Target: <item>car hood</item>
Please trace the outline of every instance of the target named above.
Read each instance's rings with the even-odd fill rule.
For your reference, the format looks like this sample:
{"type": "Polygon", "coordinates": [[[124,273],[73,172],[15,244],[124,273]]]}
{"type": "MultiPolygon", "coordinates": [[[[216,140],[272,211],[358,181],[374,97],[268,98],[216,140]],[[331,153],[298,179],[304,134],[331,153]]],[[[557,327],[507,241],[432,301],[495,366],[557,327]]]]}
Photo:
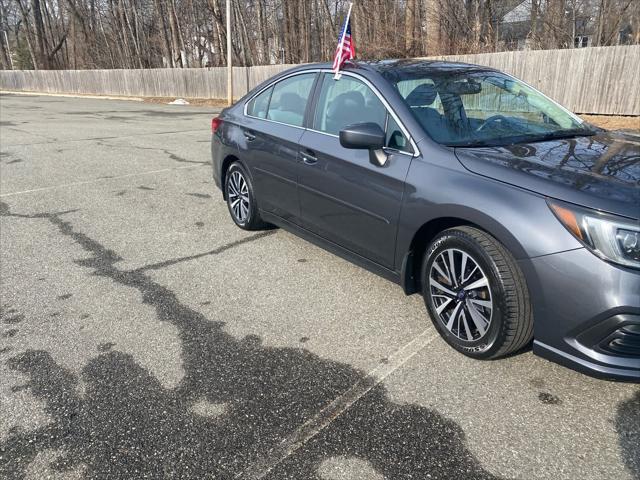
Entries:
{"type": "Polygon", "coordinates": [[[502,147],[456,148],[456,155],[465,168],[475,173],[524,188],[543,195],[636,219],[640,218],[640,136],[618,132],[602,132],[592,136],[511,145],[502,147]]]}

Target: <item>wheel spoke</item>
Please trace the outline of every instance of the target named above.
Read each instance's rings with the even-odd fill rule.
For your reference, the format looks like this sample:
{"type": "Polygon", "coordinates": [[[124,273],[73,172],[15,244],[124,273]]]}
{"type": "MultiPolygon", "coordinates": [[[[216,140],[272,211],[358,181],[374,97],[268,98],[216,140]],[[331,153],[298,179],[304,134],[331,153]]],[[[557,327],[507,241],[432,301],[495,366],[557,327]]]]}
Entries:
{"type": "Polygon", "coordinates": [[[472,320],[475,325],[481,336],[485,334],[489,322],[476,308],[473,304],[468,304],[467,309],[470,315],[472,320]]]}
{"type": "Polygon", "coordinates": [[[465,313],[462,311],[460,315],[462,319],[466,336],[469,341],[473,340],[473,337],[470,331],[465,313]]]}
{"type": "Polygon", "coordinates": [[[468,301],[474,304],[490,309],[492,309],[492,302],[490,301],[475,299],[469,298],[468,301]]]}
{"type": "Polygon", "coordinates": [[[462,257],[460,273],[461,283],[464,282],[466,266],[467,262],[468,256],[465,252],[461,252],[462,257]]]}
{"type": "MultiPolygon", "coordinates": [[[[456,329],[458,337],[460,337],[461,333],[461,324],[462,320],[461,319],[461,315],[457,315],[457,325],[456,329]]],[[[462,304],[459,304],[461,308],[462,310],[462,304]]]]}
{"type": "Polygon", "coordinates": [[[233,174],[232,176],[229,180],[228,185],[228,191],[229,195],[232,195],[237,196],[238,194],[237,190],[234,184],[233,174]]]}
{"type": "Polygon", "coordinates": [[[448,284],[448,285],[452,285],[452,282],[448,274],[438,265],[438,260],[434,261],[433,266],[440,275],[441,277],[445,278],[448,284]]]}
{"type": "Polygon", "coordinates": [[[445,287],[432,278],[430,278],[430,285],[444,293],[448,296],[452,298],[456,298],[456,293],[449,289],[445,287]]]}
{"type": "Polygon", "coordinates": [[[463,304],[459,303],[458,303],[454,309],[449,317],[446,327],[449,331],[452,331],[453,325],[456,318],[463,304]]]}
{"type": "Polygon", "coordinates": [[[453,250],[448,250],[449,270],[450,271],[453,284],[456,288],[458,286],[457,279],[457,277],[455,267],[455,255],[453,250]]]}
{"type": "Polygon", "coordinates": [[[242,185],[242,184],[244,181],[241,174],[238,172],[234,172],[235,186],[236,190],[239,192],[241,191],[242,185]]]}
{"type": "Polygon", "coordinates": [[[464,288],[467,290],[474,290],[483,287],[488,287],[488,281],[486,277],[482,276],[483,277],[475,281],[469,285],[464,288]]]}
{"type": "Polygon", "coordinates": [[[439,316],[444,310],[453,300],[454,299],[449,298],[445,298],[447,299],[440,305],[435,309],[439,316]]]}
{"type": "Polygon", "coordinates": [[[476,264],[474,267],[468,275],[463,278],[462,282],[463,286],[473,275],[478,269],[478,267],[476,264]]]}

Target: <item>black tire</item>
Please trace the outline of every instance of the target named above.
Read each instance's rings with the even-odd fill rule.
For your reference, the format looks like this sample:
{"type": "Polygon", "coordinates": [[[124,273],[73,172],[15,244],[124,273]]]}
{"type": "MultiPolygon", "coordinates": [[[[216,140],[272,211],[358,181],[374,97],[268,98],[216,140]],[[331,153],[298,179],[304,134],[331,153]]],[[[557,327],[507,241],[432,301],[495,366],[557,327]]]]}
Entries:
{"type": "Polygon", "coordinates": [[[243,165],[238,162],[233,162],[228,169],[225,178],[225,195],[227,202],[228,209],[232,219],[237,226],[245,230],[261,230],[271,227],[261,219],[251,179],[243,165]],[[242,186],[242,202],[235,193],[240,185],[237,185],[239,177],[246,186],[246,191],[242,186]],[[236,204],[240,201],[240,205],[236,204]],[[248,203],[247,207],[244,206],[248,203]]]}
{"type": "Polygon", "coordinates": [[[492,236],[476,228],[462,226],[443,231],[432,242],[427,249],[422,263],[421,274],[423,297],[434,326],[446,342],[459,352],[476,359],[496,359],[517,351],[529,344],[533,337],[533,317],[528,291],[524,277],[513,257],[505,247],[492,236]],[[463,270],[464,264],[464,271],[459,275],[451,274],[451,270],[463,270]],[[466,282],[462,281],[467,273],[470,277],[466,282]],[[489,317],[488,325],[483,322],[489,317]],[[465,286],[474,288],[465,290],[465,286]]]}

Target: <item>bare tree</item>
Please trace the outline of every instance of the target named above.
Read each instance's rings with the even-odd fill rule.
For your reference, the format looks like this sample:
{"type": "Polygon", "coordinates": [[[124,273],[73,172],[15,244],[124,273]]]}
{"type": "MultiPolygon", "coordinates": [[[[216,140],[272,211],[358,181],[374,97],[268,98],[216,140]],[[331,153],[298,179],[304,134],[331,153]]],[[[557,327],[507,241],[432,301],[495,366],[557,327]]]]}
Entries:
{"type": "MultiPolygon", "coordinates": [[[[292,63],[330,61],[336,48],[337,38],[349,5],[349,0],[231,0],[235,21],[233,32],[226,32],[224,0],[0,0],[0,67],[5,68],[76,68],[83,69],[100,68],[207,67],[227,64],[226,39],[231,34],[234,64],[250,65],[281,62],[292,63]]],[[[515,46],[506,39],[504,17],[515,12],[522,16],[520,39],[529,48],[572,48],[585,22],[590,29],[590,42],[595,45],[612,45],[622,42],[640,43],[640,0],[447,0],[353,0],[352,23],[358,58],[367,59],[497,51],[515,46]]]]}

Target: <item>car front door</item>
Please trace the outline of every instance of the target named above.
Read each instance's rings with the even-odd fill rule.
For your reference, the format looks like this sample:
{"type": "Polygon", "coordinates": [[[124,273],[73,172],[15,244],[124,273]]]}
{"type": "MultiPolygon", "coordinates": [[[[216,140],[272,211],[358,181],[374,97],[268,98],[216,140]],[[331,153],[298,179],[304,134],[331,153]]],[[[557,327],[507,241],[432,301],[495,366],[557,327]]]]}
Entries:
{"type": "Polygon", "coordinates": [[[298,157],[299,141],[304,131],[303,126],[309,97],[312,91],[317,72],[292,75],[278,82],[254,96],[246,105],[243,133],[245,138],[241,140],[248,150],[249,165],[260,209],[297,223],[300,214],[297,189],[298,157]]]}
{"type": "Polygon", "coordinates": [[[413,155],[408,136],[374,90],[365,81],[345,72],[339,80],[334,80],[332,75],[325,73],[318,87],[317,102],[309,127],[300,138],[300,166],[298,179],[301,217],[304,227],[325,238],[349,250],[390,269],[394,268],[395,242],[406,177],[413,155]],[[383,166],[372,165],[368,150],[355,150],[342,147],[338,135],[346,126],[364,122],[376,122],[387,134],[387,160],[383,166]]]}

